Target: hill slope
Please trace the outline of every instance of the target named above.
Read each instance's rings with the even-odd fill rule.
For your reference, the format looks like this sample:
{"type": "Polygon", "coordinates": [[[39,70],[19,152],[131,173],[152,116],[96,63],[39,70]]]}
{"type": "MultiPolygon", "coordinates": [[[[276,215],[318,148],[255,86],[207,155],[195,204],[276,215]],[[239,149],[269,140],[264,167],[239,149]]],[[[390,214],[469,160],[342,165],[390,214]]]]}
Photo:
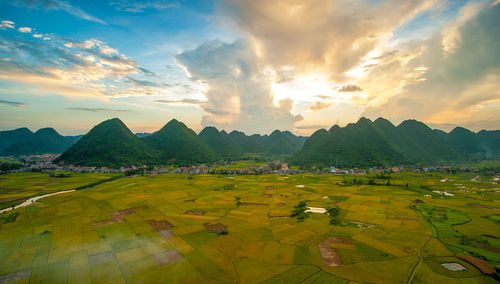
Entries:
{"type": "Polygon", "coordinates": [[[33,132],[27,128],[23,127],[24,128],[20,128],[13,130],[0,131],[0,153],[1,153],[9,146],[13,144],[24,142],[26,142],[30,140],[33,134],[33,132]]]}
{"type": "Polygon", "coordinates": [[[198,135],[199,139],[212,150],[217,157],[228,160],[235,159],[242,154],[231,141],[228,136],[228,134],[224,131],[219,132],[215,127],[205,127],[198,135]]]}
{"type": "Polygon", "coordinates": [[[160,130],[149,136],[142,138],[143,141],[152,148],[159,159],[164,163],[182,165],[190,165],[196,163],[203,163],[215,161],[215,154],[205,145],[201,142],[195,132],[182,123],[174,119],[169,122],[160,130]]]}
{"type": "Polygon", "coordinates": [[[152,150],[148,147],[127,128],[120,119],[115,118],[102,122],[93,128],[76,143],[59,157],[55,162],[64,162],[68,164],[87,166],[102,166],[115,167],[136,165],[137,166],[147,163],[150,163],[153,159],[153,155],[152,150]]]}
{"type": "Polygon", "coordinates": [[[73,144],[71,140],[63,136],[58,133],[52,128],[42,128],[37,131],[32,135],[30,139],[24,142],[15,143],[10,145],[3,151],[2,155],[15,155],[13,156],[22,155],[40,154],[53,153],[61,153],[65,151],[73,144]]]}
{"type": "Polygon", "coordinates": [[[323,130],[316,131],[312,136],[307,139],[302,149],[291,158],[292,162],[306,166],[317,165],[329,166],[334,165],[341,167],[360,167],[383,166],[424,162],[429,163],[453,160],[462,157],[459,151],[449,144],[442,134],[432,130],[426,125],[415,120],[406,120],[396,127],[387,120],[380,118],[373,122],[366,118],[362,118],[356,123],[352,123],[343,128],[336,126],[332,127],[329,131],[323,130]]]}

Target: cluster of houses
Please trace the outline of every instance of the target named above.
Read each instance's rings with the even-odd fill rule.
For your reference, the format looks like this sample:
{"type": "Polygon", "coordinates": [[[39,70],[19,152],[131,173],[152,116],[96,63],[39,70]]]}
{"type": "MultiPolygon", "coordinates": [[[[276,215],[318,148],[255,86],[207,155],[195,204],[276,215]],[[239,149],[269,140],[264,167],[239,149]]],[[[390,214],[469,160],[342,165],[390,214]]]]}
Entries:
{"type": "MultiPolygon", "coordinates": [[[[261,174],[299,174],[304,173],[327,174],[336,174],[341,175],[345,174],[356,175],[364,175],[368,173],[387,173],[410,172],[448,172],[452,171],[452,167],[448,166],[402,167],[374,167],[367,169],[352,168],[348,169],[344,168],[342,169],[334,167],[320,168],[313,167],[307,170],[290,168],[287,163],[276,161],[260,166],[253,166],[240,169],[233,169],[230,162],[225,162],[222,164],[196,165],[188,167],[156,167],[140,166],[122,167],[118,169],[106,167],[79,166],[71,165],[61,165],[52,163],[60,154],[45,154],[41,155],[19,156],[25,165],[19,169],[8,171],[11,172],[47,171],[81,172],[92,173],[138,173],[159,174],[163,173],[184,174],[219,174],[236,175],[240,174],[244,175],[261,174]]],[[[479,169],[474,167],[464,167],[457,169],[460,171],[475,172],[479,172],[479,169]]],[[[458,170],[454,167],[453,170],[458,170]]]]}

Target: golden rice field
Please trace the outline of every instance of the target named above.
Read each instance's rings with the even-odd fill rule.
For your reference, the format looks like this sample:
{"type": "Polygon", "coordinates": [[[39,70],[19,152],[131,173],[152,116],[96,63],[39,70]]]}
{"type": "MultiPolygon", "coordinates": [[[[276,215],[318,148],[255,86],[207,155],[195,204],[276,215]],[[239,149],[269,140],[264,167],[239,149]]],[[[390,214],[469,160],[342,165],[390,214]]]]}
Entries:
{"type": "MultiPolygon", "coordinates": [[[[479,182],[469,181],[473,176],[465,175],[445,176],[451,179],[444,182],[441,174],[406,174],[393,174],[388,186],[386,180],[375,180],[379,185],[367,185],[369,177],[351,176],[309,175],[282,176],[278,175],[255,176],[177,175],[171,174],[120,178],[77,191],[43,198],[33,205],[0,214],[0,283],[262,283],[446,283],[497,283],[493,276],[487,276],[475,266],[455,256],[459,254],[483,258],[490,267],[497,267],[500,263],[499,186],[486,177],[481,177],[479,182]],[[340,225],[330,225],[327,214],[312,213],[302,222],[290,217],[292,210],[301,201],[306,201],[308,206],[325,208],[337,205],[340,209],[340,225]],[[458,263],[464,270],[452,271],[445,268],[441,263],[458,263]],[[444,196],[432,190],[447,191],[455,196],[444,196]]],[[[0,200],[5,204],[38,194],[74,188],[108,179],[112,175],[74,174],[68,178],[54,178],[42,173],[23,173],[0,176],[0,200]]]]}

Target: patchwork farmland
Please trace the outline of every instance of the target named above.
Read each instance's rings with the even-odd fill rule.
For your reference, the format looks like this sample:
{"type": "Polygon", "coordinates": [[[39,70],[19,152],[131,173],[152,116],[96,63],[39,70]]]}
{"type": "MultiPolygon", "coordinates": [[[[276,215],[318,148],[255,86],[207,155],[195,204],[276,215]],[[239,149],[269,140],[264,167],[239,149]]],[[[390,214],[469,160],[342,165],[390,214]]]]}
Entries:
{"type": "Polygon", "coordinates": [[[473,182],[468,175],[415,174],[392,174],[390,183],[380,179],[368,185],[370,177],[319,175],[282,176],[278,175],[257,176],[177,175],[172,174],[111,179],[112,175],[75,175],[65,178],[54,178],[42,173],[5,174],[0,180],[0,196],[12,195],[3,201],[5,207],[30,196],[77,188],[81,190],[40,199],[37,203],[0,214],[0,283],[239,283],[408,283],[495,283],[494,272],[500,263],[499,186],[484,176],[473,182]],[[335,224],[330,224],[330,215],[311,212],[301,222],[290,214],[301,200],[309,207],[322,208],[339,207],[339,213],[335,224]],[[452,195],[444,195],[433,191],[447,192],[452,195]]]}

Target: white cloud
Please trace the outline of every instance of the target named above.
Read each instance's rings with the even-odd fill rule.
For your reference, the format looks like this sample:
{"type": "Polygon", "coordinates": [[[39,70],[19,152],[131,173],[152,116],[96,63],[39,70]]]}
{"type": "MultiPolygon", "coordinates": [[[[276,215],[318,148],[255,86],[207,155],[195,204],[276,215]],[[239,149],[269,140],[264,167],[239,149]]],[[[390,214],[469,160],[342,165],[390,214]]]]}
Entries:
{"type": "Polygon", "coordinates": [[[59,94],[67,96],[90,96],[106,98],[114,97],[154,95],[161,94],[168,85],[162,82],[149,81],[142,79],[143,75],[150,77],[155,74],[141,67],[133,60],[128,58],[117,50],[98,40],[92,39],[81,42],[65,38],[64,41],[56,35],[54,41],[49,41],[50,37],[34,33],[33,37],[17,38],[11,38],[1,41],[0,45],[4,58],[0,59],[0,78],[6,80],[20,81],[59,94]],[[36,40],[43,37],[44,41],[36,40]]]}
{"type": "MultiPolygon", "coordinates": [[[[490,7],[486,7],[462,25],[457,31],[460,35],[460,44],[454,47],[454,51],[443,55],[442,48],[442,38],[440,34],[419,44],[421,52],[406,64],[394,64],[387,67],[395,74],[408,74],[409,78],[393,96],[387,95],[385,101],[367,108],[363,115],[373,118],[381,116],[388,118],[395,122],[410,118],[414,118],[431,123],[440,124],[450,123],[464,125],[473,125],[477,131],[480,122],[489,127],[497,123],[496,128],[500,128],[498,117],[500,106],[500,57],[496,47],[500,45],[500,39],[497,35],[500,24],[500,5],[490,7]],[[414,69],[414,73],[409,72],[414,69]]],[[[368,77],[372,80],[371,85],[382,83],[377,74],[368,73],[368,77]]]]}
{"type": "Polygon", "coordinates": [[[225,43],[218,41],[207,42],[192,50],[186,50],[176,56],[176,61],[185,68],[192,79],[207,85],[207,89],[204,93],[207,101],[199,105],[205,112],[202,121],[202,126],[215,126],[219,128],[228,130],[237,129],[252,133],[267,133],[275,129],[292,129],[295,123],[303,118],[290,113],[293,106],[293,101],[289,99],[280,100],[277,107],[273,102],[273,96],[270,82],[266,81],[263,73],[259,68],[255,57],[246,41],[240,40],[233,43],[225,43]]]}
{"type": "Polygon", "coordinates": [[[0,24],[0,29],[14,29],[15,23],[11,21],[7,20],[2,20],[0,24]]]}
{"type": "Polygon", "coordinates": [[[482,2],[468,3],[468,4],[462,8],[457,19],[456,19],[446,27],[442,31],[442,40],[441,42],[443,50],[446,55],[454,52],[460,44],[462,39],[461,33],[460,29],[467,21],[478,14],[480,10],[484,7],[485,3],[482,2]]]}
{"type": "Polygon", "coordinates": [[[30,33],[32,32],[32,28],[28,27],[20,27],[18,30],[19,32],[24,33],[30,33]]]}

